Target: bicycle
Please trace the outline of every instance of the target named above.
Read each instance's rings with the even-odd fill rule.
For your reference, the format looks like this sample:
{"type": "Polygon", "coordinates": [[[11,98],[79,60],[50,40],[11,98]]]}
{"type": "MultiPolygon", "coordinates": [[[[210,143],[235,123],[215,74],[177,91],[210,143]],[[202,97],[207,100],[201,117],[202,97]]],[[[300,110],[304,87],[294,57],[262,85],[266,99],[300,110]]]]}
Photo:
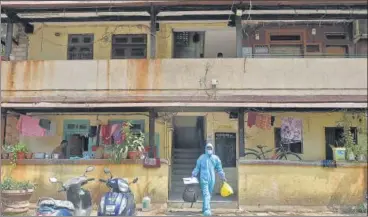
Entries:
{"type": "Polygon", "coordinates": [[[293,152],[288,151],[283,145],[284,144],[280,144],[280,147],[276,148],[272,148],[268,150],[265,151],[262,149],[268,146],[259,145],[255,146],[259,149],[259,151],[255,149],[249,148],[245,148],[246,152],[245,151],[244,157],[256,156],[254,157],[257,159],[261,159],[265,160],[270,159],[266,157],[265,154],[271,152],[275,150],[275,154],[270,158],[273,160],[287,160],[292,158],[292,156],[296,157],[298,160],[302,160],[302,158],[297,154],[293,152]],[[246,151],[248,150],[249,152],[246,151]]]}

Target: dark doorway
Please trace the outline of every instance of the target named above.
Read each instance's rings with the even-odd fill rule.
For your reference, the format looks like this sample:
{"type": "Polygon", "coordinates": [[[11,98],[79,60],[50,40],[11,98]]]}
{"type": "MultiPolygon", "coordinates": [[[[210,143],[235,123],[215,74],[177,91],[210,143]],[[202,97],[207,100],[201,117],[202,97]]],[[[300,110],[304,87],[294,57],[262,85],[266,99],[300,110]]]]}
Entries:
{"type": "MultiPolygon", "coordinates": [[[[326,160],[333,160],[333,151],[330,145],[336,146],[336,145],[340,146],[344,145],[342,143],[342,141],[344,130],[342,127],[326,127],[325,130],[325,146],[326,160]]],[[[356,143],[357,141],[357,128],[355,127],[351,127],[350,129],[352,134],[355,141],[356,143]]]]}
{"type": "Polygon", "coordinates": [[[169,195],[170,200],[176,200],[181,201],[184,190],[183,178],[190,176],[198,158],[204,151],[204,133],[205,135],[204,126],[204,116],[176,116],[173,120],[173,126],[174,130],[173,137],[172,162],[170,194],[169,195]]]}
{"type": "Polygon", "coordinates": [[[204,146],[204,117],[200,116],[179,116],[174,118],[173,128],[174,126],[173,144],[175,149],[199,149],[204,146]]]}

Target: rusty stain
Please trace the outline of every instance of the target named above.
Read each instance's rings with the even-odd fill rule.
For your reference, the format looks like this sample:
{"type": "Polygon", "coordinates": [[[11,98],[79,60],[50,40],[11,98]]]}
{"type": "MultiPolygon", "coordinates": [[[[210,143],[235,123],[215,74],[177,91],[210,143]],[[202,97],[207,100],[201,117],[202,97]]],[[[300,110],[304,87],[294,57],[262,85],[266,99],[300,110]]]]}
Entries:
{"type": "Polygon", "coordinates": [[[110,73],[110,60],[107,60],[106,71],[107,86],[107,89],[110,89],[110,76],[111,78],[110,73]]]}
{"type": "MultiPolygon", "coordinates": [[[[44,60],[40,60],[38,61],[34,61],[37,62],[34,67],[33,70],[33,75],[34,75],[38,76],[36,78],[39,82],[37,86],[37,88],[43,89],[44,87],[45,71],[46,73],[45,66],[46,62],[44,60]]],[[[35,80],[34,78],[33,80],[35,80]]]]}
{"type": "Polygon", "coordinates": [[[25,61],[24,64],[25,64],[24,69],[24,74],[23,81],[24,89],[27,90],[29,89],[30,80],[31,72],[31,65],[33,61],[25,61]]]}
{"type": "Polygon", "coordinates": [[[146,89],[147,89],[148,84],[149,68],[149,60],[145,59],[141,59],[143,60],[132,60],[134,65],[135,62],[136,70],[135,72],[136,76],[136,89],[141,89],[139,90],[146,89]]]}
{"type": "MultiPolygon", "coordinates": [[[[7,82],[6,87],[8,90],[13,90],[15,89],[15,85],[16,69],[16,62],[12,61],[8,62],[9,66],[8,65],[7,78],[7,82]]],[[[9,95],[13,95],[13,92],[11,91],[9,94],[9,95]]]]}
{"type": "Polygon", "coordinates": [[[135,65],[136,85],[136,89],[141,90],[136,92],[136,100],[139,101],[143,101],[144,99],[144,97],[145,91],[141,91],[148,88],[149,70],[149,65],[150,61],[146,59],[141,59],[143,60],[129,60],[129,64],[131,64],[135,65]]]}
{"type": "Polygon", "coordinates": [[[161,68],[161,61],[160,59],[156,59],[155,61],[154,59],[154,72],[153,85],[153,89],[161,89],[161,82],[162,78],[161,78],[162,73],[161,68]]]}

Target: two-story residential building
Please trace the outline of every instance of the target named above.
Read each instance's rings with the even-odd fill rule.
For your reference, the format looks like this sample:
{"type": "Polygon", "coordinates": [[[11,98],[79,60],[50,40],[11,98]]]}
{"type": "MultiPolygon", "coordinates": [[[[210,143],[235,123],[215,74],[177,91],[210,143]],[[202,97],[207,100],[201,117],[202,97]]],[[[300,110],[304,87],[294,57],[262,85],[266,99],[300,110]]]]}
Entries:
{"type": "MultiPolygon", "coordinates": [[[[1,66],[1,100],[4,143],[25,143],[32,153],[50,153],[63,139],[82,149],[80,157],[108,144],[97,142],[101,132],[89,133],[100,126],[132,121],[135,129],[145,132],[146,142],[152,154],[161,159],[161,168],[143,168],[141,162],[126,160],[117,165],[111,165],[107,159],[51,160],[21,160],[11,174],[16,177],[26,176],[40,185],[33,197],[34,201],[40,196],[56,196],[47,181],[50,176],[64,178],[79,174],[86,165],[96,165],[95,175],[101,175],[104,167],[110,167],[116,176],[140,177],[140,184],[133,187],[139,202],[146,194],[155,201],[182,205],[181,196],[184,189],[182,178],[190,176],[197,158],[203,151],[205,142],[213,143],[217,154],[221,159],[230,184],[234,187],[236,194],[230,198],[213,197],[217,205],[257,207],[272,206],[282,207],[303,206],[355,205],[363,201],[367,186],[366,163],[339,163],[337,168],[322,168],[320,161],[334,159],[331,146],[341,137],[341,122],[348,120],[358,144],[366,142],[366,124],[367,96],[367,30],[366,26],[367,6],[366,1],[313,1],[289,0],[280,5],[273,1],[161,1],[86,3],[81,1],[56,3],[31,1],[27,3],[2,1],[2,22],[22,24],[25,34],[21,34],[23,38],[16,47],[9,36],[4,38],[6,57],[13,53],[15,61],[2,61],[1,66]],[[39,119],[47,119],[55,128],[53,133],[38,137],[22,135],[16,126],[23,115],[39,119]],[[275,160],[267,159],[255,160],[246,158],[247,148],[257,148],[261,144],[275,149],[281,145],[302,158],[275,160]],[[296,142],[281,144],[286,126],[299,133],[296,142]],[[79,135],[80,142],[71,141],[74,135],[79,135]]],[[[91,184],[95,203],[104,189],[97,184],[91,184]]],[[[10,167],[2,165],[2,177],[10,172],[10,167]]],[[[6,27],[10,36],[12,28],[6,27]]],[[[217,185],[215,195],[220,191],[217,185]]]]}

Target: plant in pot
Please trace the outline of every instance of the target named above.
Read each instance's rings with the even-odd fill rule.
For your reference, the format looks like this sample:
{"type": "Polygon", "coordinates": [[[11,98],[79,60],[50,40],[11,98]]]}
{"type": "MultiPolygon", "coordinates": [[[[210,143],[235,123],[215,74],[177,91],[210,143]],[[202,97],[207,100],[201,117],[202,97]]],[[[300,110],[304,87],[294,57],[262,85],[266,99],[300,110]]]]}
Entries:
{"type": "Polygon", "coordinates": [[[126,159],[128,155],[128,146],[124,143],[120,144],[114,144],[112,147],[112,151],[110,156],[110,160],[114,163],[120,163],[122,159],[126,159]]]}
{"type": "Polygon", "coordinates": [[[29,181],[17,181],[10,177],[5,177],[0,184],[1,193],[2,197],[1,196],[2,208],[4,213],[20,213],[27,212],[29,208],[29,201],[34,191],[35,187],[36,186],[29,181]]]}
{"type": "Polygon", "coordinates": [[[128,122],[123,124],[122,133],[123,140],[123,144],[128,147],[128,157],[135,160],[140,158],[144,150],[144,145],[145,137],[143,133],[141,131],[133,133],[131,130],[132,125],[130,125],[132,124],[128,122]]]}
{"type": "Polygon", "coordinates": [[[25,156],[27,152],[28,154],[28,149],[26,145],[21,143],[17,143],[19,144],[14,145],[13,154],[13,160],[20,160],[25,159],[25,156]]]}

